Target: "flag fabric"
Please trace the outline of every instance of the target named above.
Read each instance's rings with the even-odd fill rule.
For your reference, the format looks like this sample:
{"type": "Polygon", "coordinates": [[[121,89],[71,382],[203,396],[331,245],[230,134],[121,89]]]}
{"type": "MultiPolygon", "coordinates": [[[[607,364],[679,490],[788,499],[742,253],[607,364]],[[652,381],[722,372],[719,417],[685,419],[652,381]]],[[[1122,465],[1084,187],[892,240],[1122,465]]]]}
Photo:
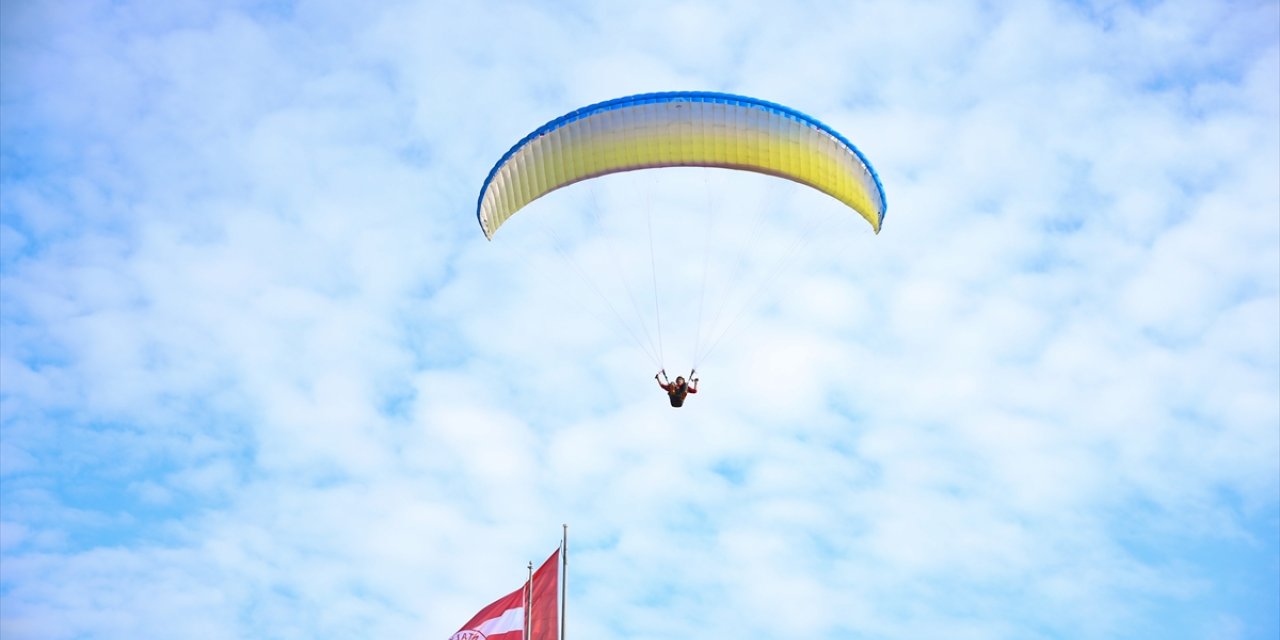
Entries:
{"type": "Polygon", "coordinates": [[[449,640],[522,640],[524,629],[524,610],[525,586],[517,590],[485,607],[452,636],[449,640]]]}
{"type": "Polygon", "coordinates": [[[530,640],[557,640],[559,635],[557,613],[560,555],[560,550],[556,550],[533,575],[532,593],[530,611],[530,640]]]}
{"type": "Polygon", "coordinates": [[[479,612],[448,640],[523,640],[526,619],[525,602],[526,595],[532,594],[529,621],[531,625],[530,640],[558,640],[558,622],[556,614],[559,561],[560,553],[558,549],[533,575],[532,586],[527,582],[519,589],[490,604],[479,612]]]}

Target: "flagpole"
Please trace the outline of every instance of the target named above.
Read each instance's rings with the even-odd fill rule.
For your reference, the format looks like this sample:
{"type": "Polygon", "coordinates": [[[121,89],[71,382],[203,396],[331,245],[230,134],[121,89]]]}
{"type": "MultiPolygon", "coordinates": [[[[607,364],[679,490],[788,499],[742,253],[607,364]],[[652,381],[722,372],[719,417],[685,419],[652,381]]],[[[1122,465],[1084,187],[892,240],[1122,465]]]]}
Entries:
{"type": "Polygon", "coordinates": [[[533,568],[531,560],[528,563],[528,581],[525,587],[524,627],[524,631],[522,640],[529,640],[531,617],[533,568]]]}
{"type": "Polygon", "coordinates": [[[561,607],[560,640],[565,640],[566,615],[567,569],[567,558],[568,554],[567,543],[567,524],[562,525],[563,532],[561,557],[562,569],[561,592],[561,607]]]}

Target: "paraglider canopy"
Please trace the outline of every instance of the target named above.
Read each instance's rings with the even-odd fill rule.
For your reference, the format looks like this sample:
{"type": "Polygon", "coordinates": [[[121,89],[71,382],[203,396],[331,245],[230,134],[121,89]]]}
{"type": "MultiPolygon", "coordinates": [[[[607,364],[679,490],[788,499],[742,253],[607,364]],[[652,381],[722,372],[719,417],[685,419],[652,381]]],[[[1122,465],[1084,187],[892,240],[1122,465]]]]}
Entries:
{"type": "Polygon", "coordinates": [[[602,102],[572,111],[534,130],[503,155],[484,180],[477,206],[477,218],[489,240],[504,222],[528,203],[554,190],[579,181],[618,172],[661,167],[698,166],[737,169],[778,176],[818,189],[856,210],[878,234],[886,210],[883,190],[875,171],[853,144],[827,125],[792,108],[753,98],[723,93],[690,91],[641,94],[602,102]]]}

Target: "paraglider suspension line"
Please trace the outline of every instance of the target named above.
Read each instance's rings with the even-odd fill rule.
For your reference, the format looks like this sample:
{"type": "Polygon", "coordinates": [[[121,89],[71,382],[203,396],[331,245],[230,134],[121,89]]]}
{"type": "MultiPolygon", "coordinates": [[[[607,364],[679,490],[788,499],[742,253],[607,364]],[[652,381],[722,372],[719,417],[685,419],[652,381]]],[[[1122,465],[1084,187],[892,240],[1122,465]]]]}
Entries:
{"type": "Polygon", "coordinates": [[[650,190],[646,190],[646,217],[651,264],[651,272],[654,294],[654,299],[656,323],[656,329],[658,340],[658,350],[661,366],[665,368],[665,357],[663,343],[663,337],[658,289],[657,271],[653,237],[652,212],[652,196],[650,190]]]}

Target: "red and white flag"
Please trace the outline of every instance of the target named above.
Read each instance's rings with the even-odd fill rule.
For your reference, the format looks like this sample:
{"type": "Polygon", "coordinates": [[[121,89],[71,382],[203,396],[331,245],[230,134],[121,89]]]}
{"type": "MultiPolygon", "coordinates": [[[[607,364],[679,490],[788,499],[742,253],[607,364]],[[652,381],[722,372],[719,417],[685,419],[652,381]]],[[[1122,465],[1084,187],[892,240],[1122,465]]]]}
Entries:
{"type": "Polygon", "coordinates": [[[529,606],[530,640],[556,640],[558,636],[558,622],[556,614],[559,561],[560,552],[558,549],[533,575],[532,582],[492,603],[480,611],[448,640],[523,640],[526,618],[526,597],[532,598],[529,606]]]}

